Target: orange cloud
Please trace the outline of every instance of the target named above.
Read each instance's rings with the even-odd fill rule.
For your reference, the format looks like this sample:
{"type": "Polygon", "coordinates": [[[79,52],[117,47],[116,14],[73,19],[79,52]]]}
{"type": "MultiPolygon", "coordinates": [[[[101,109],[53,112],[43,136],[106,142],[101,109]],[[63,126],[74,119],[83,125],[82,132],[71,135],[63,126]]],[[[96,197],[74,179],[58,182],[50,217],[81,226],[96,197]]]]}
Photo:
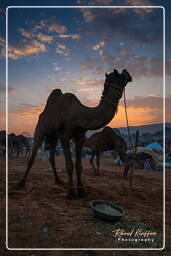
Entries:
{"type": "Polygon", "coordinates": [[[82,88],[78,90],[81,92],[85,92],[94,91],[96,89],[94,88],[90,87],[92,88],[82,88]]]}
{"type": "MultiPolygon", "coordinates": [[[[130,126],[142,125],[154,123],[161,123],[163,120],[162,97],[155,97],[150,96],[146,97],[136,97],[133,99],[127,99],[127,109],[129,121],[130,126]]],[[[37,122],[39,114],[41,113],[44,108],[44,104],[35,105],[27,104],[21,104],[21,105],[11,110],[9,114],[9,131],[14,132],[18,134],[24,132],[28,132],[33,135],[34,130],[37,122]]],[[[125,111],[123,104],[123,100],[122,99],[119,105],[118,112],[113,119],[108,125],[112,127],[122,127],[126,126],[125,111]]],[[[92,107],[97,105],[98,101],[94,99],[90,99],[84,96],[80,98],[81,102],[87,106],[91,106],[92,107]]],[[[171,99],[170,101],[171,96],[166,96],[166,113],[170,113],[171,103],[171,99]]],[[[86,92],[97,88],[82,88],[81,87],[82,91],[88,91],[86,92]]],[[[170,115],[166,118],[166,122],[171,122],[170,115]]],[[[3,125],[5,128],[5,120],[2,114],[2,118],[1,121],[3,121],[3,125]]],[[[78,91],[74,91],[73,93],[78,93],[78,91]]]]}
{"type": "Polygon", "coordinates": [[[10,46],[8,47],[9,55],[10,58],[17,59],[22,57],[22,56],[35,54],[46,51],[47,50],[46,46],[42,43],[35,40],[34,40],[29,44],[24,45],[21,47],[15,47],[17,48],[10,46]]]}
{"type": "Polygon", "coordinates": [[[78,34],[61,34],[60,33],[59,38],[64,39],[70,38],[73,39],[80,39],[80,35],[78,34]]]}
{"type": "Polygon", "coordinates": [[[42,104],[36,106],[29,104],[21,104],[21,105],[10,111],[9,110],[8,121],[9,129],[9,133],[14,132],[17,134],[21,134],[23,132],[27,132],[33,135],[34,131],[36,125],[38,120],[39,114],[43,111],[44,105],[42,104]]]}
{"type": "Polygon", "coordinates": [[[49,36],[41,33],[40,32],[37,36],[40,40],[46,42],[51,43],[53,39],[53,36],[49,36]]]}
{"type": "MultiPolygon", "coordinates": [[[[132,126],[143,125],[151,123],[159,123],[163,121],[163,114],[162,110],[157,109],[153,109],[149,107],[128,107],[127,109],[129,125],[132,126]]],[[[125,110],[123,106],[119,106],[118,111],[118,112],[112,120],[108,125],[111,127],[122,127],[126,126],[126,123],[125,110]]]]}

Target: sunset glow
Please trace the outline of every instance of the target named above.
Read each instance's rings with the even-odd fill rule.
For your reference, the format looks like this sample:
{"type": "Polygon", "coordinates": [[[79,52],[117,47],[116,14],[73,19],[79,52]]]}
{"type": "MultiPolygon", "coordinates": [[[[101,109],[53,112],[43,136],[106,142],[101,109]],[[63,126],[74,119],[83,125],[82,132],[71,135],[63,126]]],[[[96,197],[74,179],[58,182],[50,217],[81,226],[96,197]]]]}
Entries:
{"type": "MultiPolygon", "coordinates": [[[[153,123],[159,123],[163,121],[163,38],[162,34],[163,26],[163,10],[159,8],[154,9],[150,8],[138,9],[110,8],[106,9],[88,8],[41,8],[9,8],[8,13],[8,28],[9,32],[8,39],[8,53],[9,65],[8,82],[9,104],[9,132],[14,132],[17,134],[24,132],[29,132],[32,136],[34,131],[39,115],[44,108],[47,99],[51,91],[55,88],[60,88],[63,93],[69,92],[75,94],[82,103],[88,106],[95,106],[99,103],[105,79],[105,73],[111,72],[114,68],[121,71],[126,68],[133,77],[133,82],[129,84],[126,88],[127,103],[129,120],[129,125],[141,125],[153,123]]],[[[109,124],[112,127],[122,127],[126,125],[123,98],[120,102],[118,112],[109,124]]],[[[1,62],[5,61],[5,38],[3,34],[0,36],[1,56],[1,62]]],[[[4,106],[0,114],[1,125],[0,129],[5,129],[5,110],[4,106]]],[[[170,108],[171,91],[168,90],[166,99],[167,103],[166,110],[170,108]]],[[[1,80],[2,92],[5,95],[5,80],[1,80]]],[[[166,79],[170,78],[170,70],[166,68],[166,79]]],[[[166,59],[166,65],[171,68],[171,63],[170,59],[166,59]]],[[[5,102],[4,96],[1,102],[5,102]]]]}

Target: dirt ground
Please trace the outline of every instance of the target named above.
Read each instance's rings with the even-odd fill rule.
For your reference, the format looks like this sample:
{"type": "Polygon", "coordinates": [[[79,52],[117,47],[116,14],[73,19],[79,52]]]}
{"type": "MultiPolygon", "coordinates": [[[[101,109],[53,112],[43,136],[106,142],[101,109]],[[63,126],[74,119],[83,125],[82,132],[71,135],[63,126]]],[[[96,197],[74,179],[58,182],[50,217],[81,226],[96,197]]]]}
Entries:
{"type": "MultiPolygon", "coordinates": [[[[44,160],[39,156],[36,160],[28,178],[28,182],[24,190],[16,190],[15,186],[22,176],[24,171],[26,162],[24,158],[13,159],[9,161],[8,181],[8,248],[73,248],[73,251],[53,251],[49,250],[45,251],[36,250],[25,251],[5,250],[5,174],[5,159],[0,158],[1,174],[1,195],[2,201],[0,226],[2,231],[0,235],[1,241],[1,248],[0,255],[28,255],[32,256],[43,255],[56,255],[60,256],[67,255],[73,256],[82,255],[92,255],[84,250],[80,251],[74,251],[74,248],[124,248],[137,247],[136,243],[122,242],[118,242],[112,231],[119,227],[139,228],[148,229],[157,232],[157,237],[153,245],[139,243],[138,247],[162,247],[163,221],[162,210],[163,212],[162,172],[157,172],[138,170],[134,170],[133,189],[133,194],[130,198],[129,189],[129,179],[122,179],[123,167],[115,165],[111,157],[103,157],[101,161],[101,174],[97,177],[94,176],[89,164],[89,159],[83,159],[84,172],[83,173],[83,180],[88,194],[87,198],[79,200],[70,200],[66,198],[67,188],[67,175],[64,166],[64,157],[56,157],[57,169],[61,169],[60,176],[64,183],[63,185],[54,185],[53,173],[48,171],[49,165],[48,161],[44,160]],[[125,210],[125,217],[119,222],[115,224],[99,220],[94,217],[90,205],[90,200],[99,199],[110,201],[119,205],[125,210]]],[[[95,255],[107,255],[111,256],[126,255],[171,255],[171,189],[171,172],[167,170],[166,175],[166,249],[161,251],[110,251],[104,250],[102,251],[94,250],[95,255]]]]}

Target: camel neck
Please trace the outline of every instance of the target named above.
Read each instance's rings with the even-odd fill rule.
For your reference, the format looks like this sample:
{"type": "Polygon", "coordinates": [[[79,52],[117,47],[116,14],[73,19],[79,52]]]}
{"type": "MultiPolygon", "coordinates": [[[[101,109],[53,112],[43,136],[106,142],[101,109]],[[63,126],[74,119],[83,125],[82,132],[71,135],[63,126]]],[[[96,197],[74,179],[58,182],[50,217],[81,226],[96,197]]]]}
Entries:
{"type": "Polygon", "coordinates": [[[122,96],[123,90],[118,88],[115,84],[111,83],[105,82],[104,86],[104,90],[103,90],[100,103],[104,103],[113,104],[117,109],[117,107],[119,103],[119,101],[122,96]]]}
{"type": "Polygon", "coordinates": [[[84,108],[84,120],[81,117],[80,126],[83,128],[90,130],[95,130],[105,126],[106,125],[114,118],[116,111],[117,113],[117,109],[119,102],[119,100],[122,96],[122,92],[115,89],[115,87],[112,87],[110,88],[106,86],[106,88],[104,85],[104,88],[99,105],[97,107],[91,108],[84,108]],[[86,116],[89,118],[85,118],[86,116]],[[91,123],[90,121],[91,119],[91,123]]]}

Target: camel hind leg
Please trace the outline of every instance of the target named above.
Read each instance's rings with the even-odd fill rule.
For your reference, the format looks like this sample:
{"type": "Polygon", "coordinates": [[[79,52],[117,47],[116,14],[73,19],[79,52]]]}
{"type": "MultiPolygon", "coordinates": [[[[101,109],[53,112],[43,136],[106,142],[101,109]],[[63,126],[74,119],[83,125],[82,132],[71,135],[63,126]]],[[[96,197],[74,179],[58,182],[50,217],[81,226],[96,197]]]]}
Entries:
{"type": "Polygon", "coordinates": [[[125,168],[124,166],[123,177],[125,177],[126,178],[130,167],[130,163],[128,158],[126,154],[126,149],[123,147],[121,147],[118,151],[119,156],[121,160],[124,164],[125,168]]]}
{"type": "Polygon", "coordinates": [[[70,199],[76,199],[76,195],[74,186],[73,181],[73,174],[74,166],[71,155],[70,147],[70,143],[69,138],[65,137],[66,136],[61,136],[60,139],[62,147],[64,151],[65,159],[65,164],[68,175],[69,184],[68,193],[67,197],[70,199]]]}
{"type": "Polygon", "coordinates": [[[56,148],[57,140],[53,142],[50,142],[50,154],[49,161],[53,170],[53,172],[55,180],[55,184],[59,184],[63,183],[60,179],[57,173],[55,163],[55,156],[56,148]]]}
{"type": "Polygon", "coordinates": [[[44,138],[44,134],[42,131],[40,134],[40,131],[36,130],[34,138],[34,142],[32,151],[31,156],[27,163],[27,168],[25,173],[23,177],[17,185],[16,187],[17,189],[21,189],[25,187],[26,180],[30,170],[34,162],[35,158],[36,155],[38,150],[42,143],[44,138]]]}
{"type": "Polygon", "coordinates": [[[94,160],[95,153],[96,152],[92,151],[90,161],[90,165],[91,165],[93,169],[94,175],[96,174],[96,168],[95,168],[93,160],[94,160]]]}
{"type": "Polygon", "coordinates": [[[84,142],[85,138],[85,134],[84,132],[79,134],[78,135],[75,139],[76,139],[76,149],[75,147],[76,155],[76,160],[75,167],[77,175],[77,193],[79,198],[84,198],[86,195],[85,190],[82,183],[82,173],[83,169],[82,165],[81,156],[82,149],[84,142]]]}
{"type": "Polygon", "coordinates": [[[95,176],[98,176],[100,172],[100,153],[96,151],[96,152],[93,151],[91,155],[90,162],[91,167],[92,165],[93,171],[95,176]],[[93,163],[94,157],[95,155],[96,157],[96,164],[97,168],[95,168],[94,161],[93,163]]]}

